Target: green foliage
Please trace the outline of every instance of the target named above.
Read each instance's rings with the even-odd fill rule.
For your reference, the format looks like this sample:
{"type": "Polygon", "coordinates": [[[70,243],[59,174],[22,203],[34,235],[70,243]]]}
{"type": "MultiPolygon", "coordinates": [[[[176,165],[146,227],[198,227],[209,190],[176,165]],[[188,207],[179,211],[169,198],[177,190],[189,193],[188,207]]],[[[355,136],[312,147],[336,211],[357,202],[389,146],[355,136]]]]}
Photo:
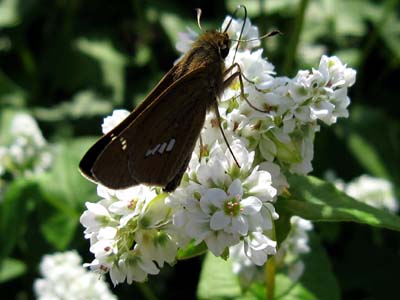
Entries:
{"type": "MultiPolygon", "coordinates": [[[[304,264],[304,273],[297,282],[292,281],[285,270],[280,270],[276,279],[276,284],[275,299],[282,300],[294,300],[298,299],[311,300],[325,299],[328,300],[335,300],[340,299],[340,291],[337,281],[332,273],[332,268],[327,254],[316,236],[312,234],[310,244],[312,252],[302,257],[304,264]]],[[[203,264],[198,290],[198,298],[203,300],[214,299],[230,299],[253,300],[260,300],[265,299],[266,290],[262,282],[254,280],[248,288],[244,289],[242,288],[237,277],[232,271],[232,265],[231,261],[225,261],[210,254],[207,254],[203,264]]],[[[259,272],[263,274],[263,269],[259,267],[259,272]]]]}
{"type": "Polygon", "coordinates": [[[317,222],[321,221],[328,222],[344,222],[351,221],[394,230],[400,231],[400,219],[399,217],[381,209],[375,208],[354,199],[350,197],[346,194],[337,190],[332,184],[311,176],[289,175],[288,179],[290,186],[290,191],[291,195],[289,199],[279,199],[276,204],[278,212],[293,214],[309,220],[317,222]]]}
{"type": "MultiPolygon", "coordinates": [[[[155,0],[147,1],[37,1],[1,0],[0,5],[0,146],[13,143],[9,122],[17,112],[28,112],[37,119],[44,136],[50,145],[53,161],[50,169],[40,175],[12,177],[9,173],[0,178],[0,280],[2,295],[8,299],[32,298],[32,283],[37,274],[38,262],[44,254],[75,248],[89,261],[88,248],[79,221],[85,201],[97,201],[96,188],[79,174],[77,166],[82,155],[99,135],[101,118],[107,115],[115,108],[132,109],[172,65],[177,56],[174,46],[177,40],[177,32],[185,30],[187,26],[197,30],[194,8],[199,6],[199,1],[176,2],[155,0]]],[[[396,196],[400,200],[400,129],[398,91],[400,56],[400,30],[399,1],[330,0],[318,1],[294,0],[270,0],[264,1],[226,0],[201,2],[203,28],[214,28],[240,4],[246,5],[251,21],[259,27],[261,34],[276,28],[283,32],[282,36],[263,40],[264,53],[275,66],[278,75],[294,76],[298,70],[317,66],[321,54],[337,55],[357,71],[357,82],[350,92],[351,101],[350,117],[329,128],[322,127],[316,139],[313,175],[322,178],[327,169],[334,170],[338,176],[348,181],[364,173],[389,180],[394,185],[396,196]]],[[[398,216],[359,202],[339,191],[331,184],[315,177],[290,175],[290,190],[275,203],[280,219],[274,224],[279,246],[291,230],[290,217],[296,215],[314,221],[315,230],[311,235],[310,252],[300,257],[305,265],[304,275],[295,281],[289,279],[288,270],[277,268],[275,299],[333,300],[340,299],[398,299],[396,285],[391,281],[398,273],[398,259],[400,220],[398,216]]],[[[232,272],[231,263],[207,254],[203,262],[197,294],[199,299],[265,299],[265,284],[255,282],[245,290],[232,272]]],[[[157,278],[157,291],[164,291],[159,299],[177,299],[180,291],[191,292],[182,281],[197,281],[191,270],[179,279],[171,272],[157,278]],[[179,288],[168,288],[175,281],[179,288]]],[[[196,246],[192,243],[178,254],[180,260],[202,255],[206,249],[204,243],[196,246]]],[[[142,298],[142,294],[121,289],[116,290],[120,299],[142,298]]]]}

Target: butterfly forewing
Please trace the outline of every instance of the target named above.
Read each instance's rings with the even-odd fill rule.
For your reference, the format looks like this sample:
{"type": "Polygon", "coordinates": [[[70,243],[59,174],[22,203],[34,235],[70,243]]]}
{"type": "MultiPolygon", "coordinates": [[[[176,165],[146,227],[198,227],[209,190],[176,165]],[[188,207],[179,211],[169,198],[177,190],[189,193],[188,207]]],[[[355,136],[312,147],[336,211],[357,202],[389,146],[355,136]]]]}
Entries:
{"type": "Polygon", "coordinates": [[[130,123],[118,136],[114,137],[103,150],[94,163],[91,172],[95,180],[113,189],[122,189],[140,183],[156,185],[165,187],[177,177],[187,165],[188,161],[204,122],[207,106],[205,99],[215,98],[214,91],[209,89],[207,85],[201,86],[200,82],[207,82],[204,77],[208,74],[200,67],[181,77],[161,94],[158,99],[149,105],[135,118],[135,122],[130,123]],[[197,88],[183,91],[184,87],[196,84],[197,88]]]}
{"type": "Polygon", "coordinates": [[[83,175],[90,180],[97,181],[94,177],[92,173],[92,169],[96,161],[99,156],[103,151],[107,145],[133,122],[141,112],[145,110],[163,91],[173,84],[174,80],[174,74],[176,69],[176,65],[167,72],[164,76],[157,85],[150,93],[143,102],[138,105],[121,123],[112,130],[100,138],[86,153],[82,159],[79,165],[80,170],[83,175]]]}

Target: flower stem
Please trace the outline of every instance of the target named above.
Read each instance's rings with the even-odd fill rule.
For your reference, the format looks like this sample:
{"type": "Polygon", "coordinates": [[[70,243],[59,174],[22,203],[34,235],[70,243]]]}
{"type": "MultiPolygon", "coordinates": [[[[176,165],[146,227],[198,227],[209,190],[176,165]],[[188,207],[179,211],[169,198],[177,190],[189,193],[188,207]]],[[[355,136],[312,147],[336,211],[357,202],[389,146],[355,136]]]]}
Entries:
{"type": "Polygon", "coordinates": [[[297,51],[300,35],[302,31],[304,19],[305,12],[308,4],[308,0],[301,0],[296,18],[294,25],[294,30],[290,41],[287,49],[286,58],[283,67],[283,73],[285,74],[289,74],[293,66],[293,62],[294,62],[297,51]]]}
{"type": "MultiPolygon", "coordinates": [[[[275,283],[276,267],[276,263],[275,256],[272,256],[268,258],[265,268],[265,272],[266,276],[265,280],[266,282],[266,300],[272,300],[274,299],[275,289],[275,283]]],[[[273,222],[273,227],[271,231],[271,239],[276,240],[275,222],[273,222]]]]}
{"type": "Polygon", "coordinates": [[[144,296],[146,300],[157,300],[157,298],[155,294],[153,292],[148,286],[147,284],[143,283],[138,283],[137,286],[140,290],[144,296]]]}
{"type": "Polygon", "coordinates": [[[266,300],[272,300],[274,299],[275,287],[275,280],[276,268],[275,257],[273,256],[269,258],[266,264],[266,300]]]}

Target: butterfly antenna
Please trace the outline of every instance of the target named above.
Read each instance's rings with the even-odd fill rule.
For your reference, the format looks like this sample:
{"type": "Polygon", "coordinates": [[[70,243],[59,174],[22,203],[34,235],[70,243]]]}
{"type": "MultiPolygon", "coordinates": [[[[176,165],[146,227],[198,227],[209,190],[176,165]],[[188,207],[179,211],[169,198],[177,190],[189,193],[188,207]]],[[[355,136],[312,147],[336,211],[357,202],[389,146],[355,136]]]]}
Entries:
{"type": "Polygon", "coordinates": [[[200,8],[196,8],[197,18],[197,23],[200,30],[203,31],[201,25],[200,19],[201,19],[202,10],[200,8]]]}
{"type": "Polygon", "coordinates": [[[265,38],[271,37],[280,34],[282,34],[282,32],[278,30],[272,30],[272,31],[259,37],[250,39],[243,40],[241,39],[231,39],[232,41],[241,42],[250,42],[264,39],[265,38]]]}
{"type": "Polygon", "coordinates": [[[232,15],[232,16],[224,30],[224,32],[227,32],[231,24],[239,9],[243,9],[244,11],[244,21],[239,35],[239,39],[237,40],[233,40],[238,42],[236,46],[232,63],[234,63],[236,55],[237,52],[239,47],[239,43],[243,34],[245,25],[246,25],[247,15],[247,8],[243,5],[239,5],[235,10],[232,15]]]}

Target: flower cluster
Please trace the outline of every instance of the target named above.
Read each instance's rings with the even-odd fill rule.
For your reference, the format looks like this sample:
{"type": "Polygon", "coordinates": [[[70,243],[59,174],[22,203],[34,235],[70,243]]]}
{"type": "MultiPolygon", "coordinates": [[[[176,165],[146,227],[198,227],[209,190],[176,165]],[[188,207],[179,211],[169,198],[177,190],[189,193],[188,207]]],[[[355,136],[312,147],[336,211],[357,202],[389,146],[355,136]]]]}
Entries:
{"type": "MultiPolygon", "coordinates": [[[[252,40],[258,37],[258,29],[247,20],[241,38],[253,41],[241,44],[236,54],[234,43],[226,60],[227,67],[231,65],[234,57],[243,74],[244,94],[241,93],[240,81],[235,82],[223,92],[219,100],[220,121],[230,145],[230,150],[223,139],[218,125],[219,121],[212,111],[208,113],[201,133],[202,143],[196,146],[187,170],[178,189],[167,195],[157,189],[140,185],[123,191],[112,191],[99,186],[98,193],[102,200],[97,203],[87,203],[88,210],[81,216],[81,223],[86,227],[85,236],[91,243],[90,250],[96,258],[88,265],[93,269],[109,272],[113,283],[139,281],[145,280],[148,274],[157,274],[164,263],[174,264],[178,250],[185,247],[190,243],[206,247],[216,256],[227,257],[239,249],[254,265],[262,266],[267,260],[268,256],[276,254],[276,243],[271,237],[274,221],[279,217],[274,208],[274,203],[279,195],[288,187],[284,172],[308,173],[312,170],[313,142],[315,134],[319,129],[318,120],[330,125],[336,122],[338,117],[346,117],[349,100],[346,90],[355,82],[355,71],[342,64],[338,58],[322,56],[318,70],[300,71],[293,79],[275,76],[274,66],[264,58],[259,40],[252,40]]],[[[126,111],[117,111],[103,123],[103,132],[109,131],[127,115],[126,111]]],[[[177,45],[178,50],[187,51],[197,34],[191,31],[182,35],[177,45]]],[[[237,39],[243,24],[242,20],[233,20],[228,30],[230,36],[237,39]]],[[[229,17],[223,23],[222,28],[226,27],[229,17]]]]}
{"type": "Polygon", "coordinates": [[[365,203],[374,207],[384,209],[393,213],[397,213],[399,208],[398,200],[396,198],[393,186],[390,181],[384,179],[366,175],[362,175],[347,183],[337,177],[331,172],[327,172],[326,176],[328,180],[334,183],[337,188],[357,200],[365,203]]]}
{"type": "MultiPolygon", "coordinates": [[[[304,271],[305,265],[300,257],[310,251],[308,233],[313,227],[311,222],[296,216],[293,216],[290,221],[291,223],[291,229],[288,235],[276,253],[276,264],[278,268],[287,270],[289,278],[294,282],[298,280],[304,271]]],[[[230,257],[232,262],[232,271],[239,276],[239,279],[242,286],[247,287],[256,281],[263,282],[265,279],[265,268],[258,266],[251,261],[242,249],[243,245],[239,244],[231,248],[231,253],[230,257]]]]}
{"type": "Polygon", "coordinates": [[[23,113],[17,113],[11,121],[10,130],[11,135],[9,139],[11,142],[4,146],[0,146],[0,161],[2,162],[0,165],[0,176],[5,173],[8,172],[14,176],[29,176],[33,174],[43,173],[51,164],[51,155],[46,142],[36,122],[29,114],[23,113]]]}
{"type": "Polygon", "coordinates": [[[96,274],[88,271],[82,267],[82,259],[75,250],[62,253],[57,253],[44,256],[40,265],[40,272],[43,277],[34,281],[34,291],[38,300],[58,299],[95,300],[117,300],[116,296],[113,295],[105,281],[96,274]]]}

